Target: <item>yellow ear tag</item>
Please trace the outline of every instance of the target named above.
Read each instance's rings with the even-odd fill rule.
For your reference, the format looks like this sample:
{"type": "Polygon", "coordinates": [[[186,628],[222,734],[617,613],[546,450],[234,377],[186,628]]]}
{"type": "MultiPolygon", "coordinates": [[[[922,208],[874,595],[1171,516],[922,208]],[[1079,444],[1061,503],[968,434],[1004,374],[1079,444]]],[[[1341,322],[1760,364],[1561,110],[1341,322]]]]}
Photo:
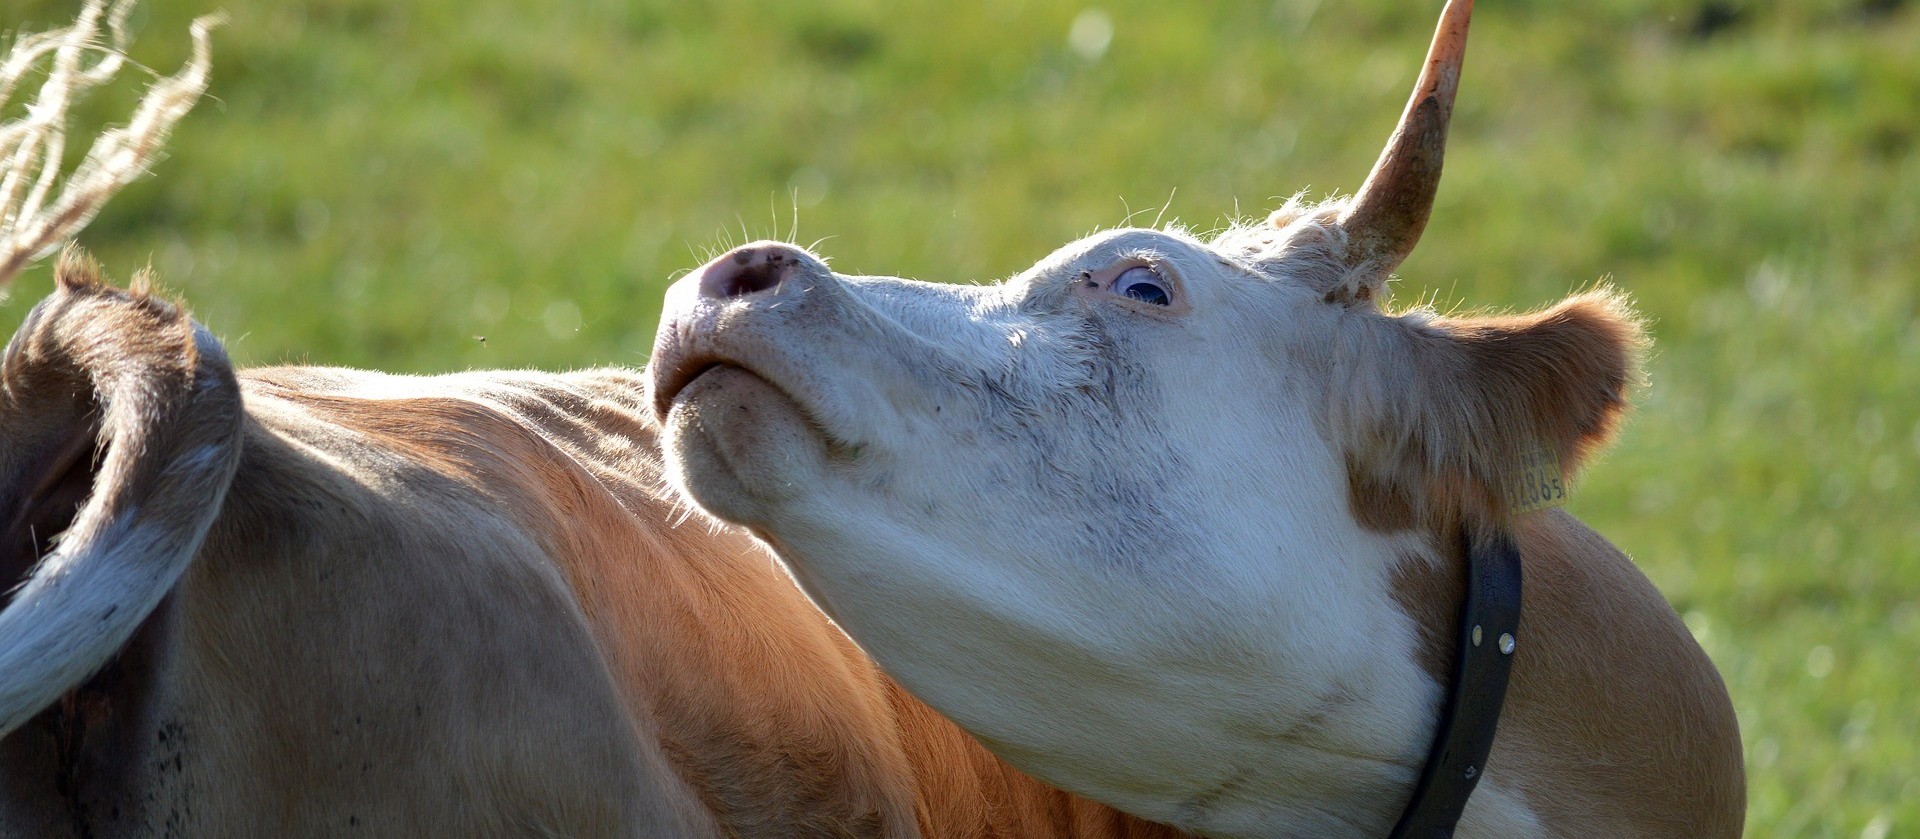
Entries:
{"type": "Polygon", "coordinates": [[[1506,491],[1507,502],[1512,512],[1518,514],[1564,505],[1567,498],[1567,488],[1556,456],[1544,448],[1535,448],[1523,457],[1507,482],[1506,491]]]}

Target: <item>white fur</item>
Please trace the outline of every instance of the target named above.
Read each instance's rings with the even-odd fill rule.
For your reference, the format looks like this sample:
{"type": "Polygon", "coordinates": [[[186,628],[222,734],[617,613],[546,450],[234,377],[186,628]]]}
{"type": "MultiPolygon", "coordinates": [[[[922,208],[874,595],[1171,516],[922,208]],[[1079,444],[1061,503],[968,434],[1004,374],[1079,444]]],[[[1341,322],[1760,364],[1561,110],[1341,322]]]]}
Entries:
{"type": "Polygon", "coordinates": [[[101,527],[99,535],[114,543],[116,548],[94,558],[101,570],[80,570],[72,552],[58,551],[43,560],[32,580],[16,595],[15,602],[0,614],[0,637],[8,641],[0,647],[0,672],[8,675],[0,684],[0,733],[11,731],[73,685],[84,679],[121,645],[169,587],[152,580],[158,564],[137,562],[150,554],[157,534],[150,528],[139,528],[123,517],[101,527]],[[134,619],[114,622],[110,616],[125,608],[134,619]]]}
{"type": "MultiPolygon", "coordinates": [[[[656,389],[678,365],[722,360],[754,373],[694,381],[667,413],[669,466],[679,484],[710,512],[753,529],[775,547],[806,591],[892,674],[1003,757],[1044,780],[1148,818],[1216,836],[1382,836],[1391,827],[1427,754],[1440,688],[1416,663],[1413,624],[1391,597],[1391,570],[1423,544],[1362,529],[1350,515],[1344,463],[1323,425],[1331,378],[1325,347],[1351,313],[1253,248],[1216,248],[1179,232],[1122,229],[1072,243],[1001,286],[972,288],[836,275],[811,256],[778,289],[732,300],[701,298],[698,271],[671,290],[652,369],[656,389]],[[1085,288],[1086,278],[1128,261],[1151,263],[1182,286],[1190,312],[1166,314],[1085,288]]],[[[1491,783],[1470,809],[1463,836],[1528,836],[1539,832],[1521,800],[1491,783]]]]}
{"type": "MultiPolygon", "coordinates": [[[[184,572],[219,507],[219,497],[214,498],[203,519],[178,529],[143,519],[137,507],[104,522],[90,521],[87,512],[62,539],[61,547],[40,562],[32,578],[0,615],[0,673],[8,674],[0,684],[0,735],[10,732],[89,676],[119,650],[184,572]]],[[[234,460],[230,447],[210,465],[230,472],[234,460]]],[[[223,479],[216,495],[225,495],[223,479]]]]}

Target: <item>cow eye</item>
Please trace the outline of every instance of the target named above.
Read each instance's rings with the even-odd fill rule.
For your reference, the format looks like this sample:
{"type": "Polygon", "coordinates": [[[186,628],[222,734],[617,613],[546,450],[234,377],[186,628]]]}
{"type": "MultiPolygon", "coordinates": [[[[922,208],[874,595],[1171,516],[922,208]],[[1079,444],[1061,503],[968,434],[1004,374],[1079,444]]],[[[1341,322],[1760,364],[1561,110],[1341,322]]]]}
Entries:
{"type": "Polygon", "coordinates": [[[1171,296],[1166,283],[1150,266],[1136,266],[1127,269],[1117,276],[1113,283],[1112,288],[1115,293],[1136,300],[1160,306],[1168,306],[1171,302],[1171,296]]]}

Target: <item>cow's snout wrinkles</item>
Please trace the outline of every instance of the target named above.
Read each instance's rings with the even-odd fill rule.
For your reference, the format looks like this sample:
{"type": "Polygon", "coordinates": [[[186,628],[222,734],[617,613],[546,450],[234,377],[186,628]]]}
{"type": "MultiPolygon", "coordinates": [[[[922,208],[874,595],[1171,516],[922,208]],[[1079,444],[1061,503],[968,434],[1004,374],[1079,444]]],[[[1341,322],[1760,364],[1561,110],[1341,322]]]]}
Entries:
{"type": "Polygon", "coordinates": [[[699,284],[700,296],[713,299],[725,299],[753,295],[775,288],[803,262],[804,254],[797,249],[781,244],[763,243],[739,247],[712,262],[703,269],[699,284]]]}

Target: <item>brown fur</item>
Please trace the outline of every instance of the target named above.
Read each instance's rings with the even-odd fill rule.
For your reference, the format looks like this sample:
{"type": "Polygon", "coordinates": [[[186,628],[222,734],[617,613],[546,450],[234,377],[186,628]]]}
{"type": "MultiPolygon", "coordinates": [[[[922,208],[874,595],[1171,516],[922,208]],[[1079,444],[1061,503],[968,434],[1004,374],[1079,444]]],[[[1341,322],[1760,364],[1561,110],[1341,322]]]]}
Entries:
{"type": "Polygon", "coordinates": [[[1612,436],[1627,406],[1627,392],[1636,379],[1643,332],[1623,300],[1610,290],[1580,294],[1544,311],[1520,315],[1451,319],[1417,313],[1396,317],[1360,312],[1339,347],[1338,374],[1328,423],[1346,447],[1355,514],[1364,525],[1383,530],[1445,525],[1465,519],[1501,524],[1509,519],[1504,490],[1519,461],[1537,448],[1555,456],[1567,482],[1587,458],[1612,436]]]}
{"type": "MultiPolygon", "coordinates": [[[[226,503],[193,564],[116,664],[0,743],[0,836],[287,836],[378,835],[1136,837],[1175,835],[1023,777],[892,683],[808,601],[770,557],[743,535],[697,520],[675,528],[676,502],[665,493],[639,378],[621,370],[559,375],[505,373],[409,381],[354,371],[278,368],[246,373],[241,458],[226,503]]],[[[54,399],[72,385],[43,366],[22,363],[5,379],[24,405],[50,406],[9,416],[4,433],[11,520],[41,520],[53,487],[101,490],[70,450],[79,412],[54,399]]],[[[12,346],[44,343],[63,316],[56,301],[37,311],[12,346]]],[[[101,319],[150,305],[116,292],[101,319]]],[[[37,552],[34,533],[14,532],[8,545],[37,552]]],[[[16,554],[6,572],[21,573],[37,553],[16,554]]]]}
{"type": "MultiPolygon", "coordinates": [[[[1682,622],[1631,560],[1563,510],[1548,510],[1519,516],[1515,531],[1524,565],[1525,593],[1510,687],[1487,776],[1488,782],[1518,789],[1553,837],[1690,837],[1732,839],[1741,835],[1745,806],[1744,772],[1737,723],[1723,682],[1682,622]]],[[[1466,562],[1454,539],[1436,539],[1436,557],[1409,557],[1396,576],[1394,594],[1420,631],[1422,664],[1439,683],[1450,678],[1466,562]]]]}

